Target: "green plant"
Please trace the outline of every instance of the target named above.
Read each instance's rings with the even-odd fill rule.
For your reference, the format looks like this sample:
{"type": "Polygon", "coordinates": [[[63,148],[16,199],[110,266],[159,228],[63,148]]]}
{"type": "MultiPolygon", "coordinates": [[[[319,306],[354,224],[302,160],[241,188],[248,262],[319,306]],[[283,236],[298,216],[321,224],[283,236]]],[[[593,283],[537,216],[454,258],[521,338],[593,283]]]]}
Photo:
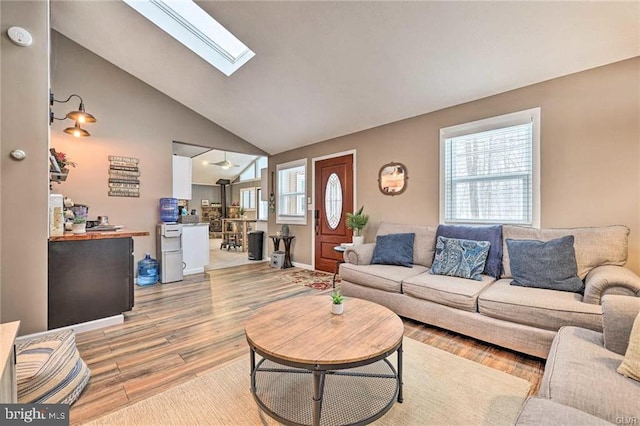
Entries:
{"type": "Polygon", "coordinates": [[[353,213],[346,213],[346,218],[345,223],[347,228],[353,230],[355,236],[361,236],[361,230],[364,228],[368,221],[369,217],[368,215],[362,213],[365,206],[362,206],[359,210],[353,213]]]}
{"type": "Polygon", "coordinates": [[[333,299],[332,300],[333,304],[342,304],[344,300],[344,296],[341,294],[339,290],[334,292],[329,296],[333,299]]]}
{"type": "Polygon", "coordinates": [[[73,222],[75,224],[79,224],[86,223],[86,218],[81,216],[76,216],[78,217],[74,217],[73,222]]]}
{"type": "Polygon", "coordinates": [[[245,209],[242,207],[240,207],[238,211],[239,215],[242,216],[245,214],[245,209]]]}

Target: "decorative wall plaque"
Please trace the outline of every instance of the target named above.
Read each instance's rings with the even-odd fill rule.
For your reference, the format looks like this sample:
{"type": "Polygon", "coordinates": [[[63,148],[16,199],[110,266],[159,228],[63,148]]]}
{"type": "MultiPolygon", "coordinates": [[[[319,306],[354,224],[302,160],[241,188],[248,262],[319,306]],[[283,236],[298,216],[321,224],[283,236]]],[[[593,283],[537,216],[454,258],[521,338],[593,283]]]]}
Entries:
{"type": "Polygon", "coordinates": [[[110,165],[109,170],[109,183],[108,181],[109,191],[107,195],[121,197],[139,197],[140,182],[139,159],[137,158],[117,156],[109,156],[110,165]]]}

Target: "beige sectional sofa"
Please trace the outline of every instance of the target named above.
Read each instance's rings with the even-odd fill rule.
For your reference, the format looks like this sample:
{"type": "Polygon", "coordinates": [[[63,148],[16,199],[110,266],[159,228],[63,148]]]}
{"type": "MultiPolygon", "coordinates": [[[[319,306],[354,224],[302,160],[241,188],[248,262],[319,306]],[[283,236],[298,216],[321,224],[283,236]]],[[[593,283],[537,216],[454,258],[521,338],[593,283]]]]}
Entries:
{"type": "Polygon", "coordinates": [[[340,266],[341,288],[344,295],[370,300],[388,307],[399,315],[466,335],[517,351],[546,359],[553,340],[558,330],[564,326],[574,326],[602,333],[602,308],[600,304],[603,294],[640,296],[640,278],[624,266],[627,258],[627,242],[629,229],[624,226],[564,229],[540,229],[503,225],[503,260],[504,272],[500,279],[483,275],[482,282],[448,276],[432,275],[429,271],[434,255],[437,227],[381,223],[377,234],[414,233],[413,267],[371,264],[375,242],[347,248],[344,254],[345,263],[340,266]],[[546,241],[566,235],[573,235],[579,277],[584,280],[586,285],[584,294],[510,285],[511,275],[506,239],[528,239],[546,241]]]}

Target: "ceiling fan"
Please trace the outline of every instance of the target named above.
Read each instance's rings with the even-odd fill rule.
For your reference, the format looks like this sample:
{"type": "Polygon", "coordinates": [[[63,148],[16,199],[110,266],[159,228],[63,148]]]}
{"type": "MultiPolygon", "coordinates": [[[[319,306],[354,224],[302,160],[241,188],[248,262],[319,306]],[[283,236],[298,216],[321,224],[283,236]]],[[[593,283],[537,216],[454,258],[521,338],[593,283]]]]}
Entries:
{"type": "Polygon", "coordinates": [[[235,164],[234,164],[226,159],[226,152],[224,152],[224,161],[222,161],[214,163],[208,163],[211,165],[215,165],[220,167],[226,170],[232,167],[240,167],[239,165],[235,164]]]}

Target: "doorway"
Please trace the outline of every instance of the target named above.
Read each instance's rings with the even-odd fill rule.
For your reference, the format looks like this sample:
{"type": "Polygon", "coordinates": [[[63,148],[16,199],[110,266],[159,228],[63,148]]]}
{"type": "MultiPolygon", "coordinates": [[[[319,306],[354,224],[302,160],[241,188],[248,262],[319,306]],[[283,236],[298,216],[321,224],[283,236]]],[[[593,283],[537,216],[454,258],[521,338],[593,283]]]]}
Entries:
{"type": "Polygon", "coordinates": [[[351,242],[352,231],[347,229],[345,223],[345,213],[353,211],[354,196],[353,174],[354,154],[349,154],[316,161],[314,175],[315,185],[314,204],[316,209],[314,213],[315,255],[315,269],[333,273],[336,267],[336,262],[342,258],[342,253],[333,249],[343,243],[351,242]]]}

